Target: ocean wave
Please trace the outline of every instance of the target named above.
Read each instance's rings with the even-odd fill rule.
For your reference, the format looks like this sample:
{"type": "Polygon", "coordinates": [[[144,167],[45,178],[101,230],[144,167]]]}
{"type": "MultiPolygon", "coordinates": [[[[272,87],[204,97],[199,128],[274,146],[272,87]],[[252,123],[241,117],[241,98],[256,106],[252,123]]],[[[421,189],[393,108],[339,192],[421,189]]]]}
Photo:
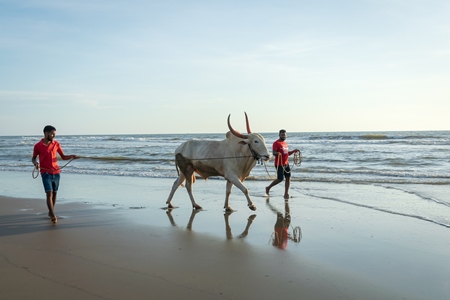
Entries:
{"type": "Polygon", "coordinates": [[[293,138],[299,141],[346,141],[369,140],[397,140],[405,142],[405,140],[418,141],[423,140],[440,142],[445,143],[449,143],[449,131],[431,131],[429,132],[376,132],[347,132],[325,133],[315,134],[317,133],[290,133],[289,139],[293,138]]]}
{"type": "Polygon", "coordinates": [[[310,176],[317,174],[326,174],[330,176],[334,176],[339,175],[343,176],[347,175],[351,177],[356,177],[352,175],[361,175],[375,177],[399,177],[422,178],[433,178],[446,180],[450,180],[450,175],[447,173],[433,173],[425,171],[420,172],[413,170],[410,171],[406,170],[387,170],[373,169],[361,167],[349,169],[335,168],[310,168],[300,167],[297,172],[310,176]]]}
{"type": "Polygon", "coordinates": [[[369,140],[383,140],[388,139],[388,136],[384,134],[368,134],[361,136],[362,139],[369,140]]]}

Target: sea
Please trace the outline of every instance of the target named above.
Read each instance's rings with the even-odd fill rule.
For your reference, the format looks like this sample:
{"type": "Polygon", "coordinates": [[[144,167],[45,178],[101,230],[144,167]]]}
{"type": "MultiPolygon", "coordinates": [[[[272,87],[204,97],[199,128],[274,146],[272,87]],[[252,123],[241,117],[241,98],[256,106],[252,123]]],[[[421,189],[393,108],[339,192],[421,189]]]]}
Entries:
{"type": "MultiPolygon", "coordinates": [[[[288,132],[287,142],[290,150],[297,149],[301,150],[301,157],[296,160],[291,156],[290,161],[292,172],[292,189],[300,194],[417,218],[450,228],[450,131],[394,131],[390,132],[288,132]],[[373,189],[381,188],[400,195],[395,201],[373,196],[377,194],[346,197],[349,185],[358,185],[373,189]],[[323,187],[325,183],[333,184],[333,193],[323,187]],[[401,201],[404,194],[409,195],[406,202],[401,201]]],[[[65,174],[72,174],[137,178],[176,178],[177,174],[174,158],[174,151],[180,144],[190,139],[219,140],[225,139],[225,133],[213,133],[209,134],[129,134],[89,135],[57,135],[56,139],[60,142],[66,155],[71,154],[80,155],[81,159],[70,161],[58,161],[65,174]]],[[[0,172],[33,172],[31,158],[34,144],[40,140],[42,136],[24,135],[20,136],[0,136],[0,172]]],[[[246,181],[263,182],[270,182],[275,175],[272,159],[264,164],[257,163],[246,181]]],[[[262,133],[270,152],[272,143],[278,138],[278,132],[262,133]]]]}

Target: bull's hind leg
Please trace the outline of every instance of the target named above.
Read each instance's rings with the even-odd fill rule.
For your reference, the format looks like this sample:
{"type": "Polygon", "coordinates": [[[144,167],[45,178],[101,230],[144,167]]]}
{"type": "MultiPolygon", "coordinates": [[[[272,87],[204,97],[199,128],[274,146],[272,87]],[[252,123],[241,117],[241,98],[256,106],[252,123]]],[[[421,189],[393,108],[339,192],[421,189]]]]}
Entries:
{"type": "Polygon", "coordinates": [[[166,203],[168,206],[168,208],[173,208],[172,201],[172,199],[176,191],[180,185],[182,185],[185,179],[185,178],[184,174],[180,173],[178,178],[175,181],[172,187],[172,189],[166,202],[166,203]]]}
{"type": "Polygon", "coordinates": [[[202,209],[202,207],[196,203],[192,191],[192,185],[194,181],[194,171],[192,166],[190,164],[187,168],[185,176],[186,178],[186,184],[185,186],[190,198],[192,205],[194,209],[202,209]]]}

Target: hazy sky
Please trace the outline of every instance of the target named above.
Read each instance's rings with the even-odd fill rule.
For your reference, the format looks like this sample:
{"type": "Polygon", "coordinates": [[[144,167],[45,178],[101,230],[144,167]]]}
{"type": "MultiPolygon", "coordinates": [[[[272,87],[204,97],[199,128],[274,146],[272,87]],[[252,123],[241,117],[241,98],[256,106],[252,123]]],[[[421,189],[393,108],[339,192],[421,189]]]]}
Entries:
{"type": "Polygon", "coordinates": [[[450,0],[363,0],[253,1],[123,0],[0,0],[0,135],[16,135],[41,134],[44,125],[53,124],[59,134],[179,133],[227,132],[226,117],[232,113],[232,123],[237,130],[245,132],[244,111],[248,112],[253,132],[277,132],[281,127],[289,131],[379,131],[404,130],[450,130],[450,0]]]}

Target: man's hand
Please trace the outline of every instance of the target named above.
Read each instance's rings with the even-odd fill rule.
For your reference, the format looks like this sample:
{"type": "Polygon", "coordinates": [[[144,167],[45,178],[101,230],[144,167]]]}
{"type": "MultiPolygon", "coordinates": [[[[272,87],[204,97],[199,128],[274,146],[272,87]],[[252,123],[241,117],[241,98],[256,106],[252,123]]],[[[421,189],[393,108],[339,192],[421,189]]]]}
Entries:
{"type": "Polygon", "coordinates": [[[39,169],[39,163],[37,161],[36,157],[33,157],[32,160],[32,162],[36,169],[39,169]]]}

